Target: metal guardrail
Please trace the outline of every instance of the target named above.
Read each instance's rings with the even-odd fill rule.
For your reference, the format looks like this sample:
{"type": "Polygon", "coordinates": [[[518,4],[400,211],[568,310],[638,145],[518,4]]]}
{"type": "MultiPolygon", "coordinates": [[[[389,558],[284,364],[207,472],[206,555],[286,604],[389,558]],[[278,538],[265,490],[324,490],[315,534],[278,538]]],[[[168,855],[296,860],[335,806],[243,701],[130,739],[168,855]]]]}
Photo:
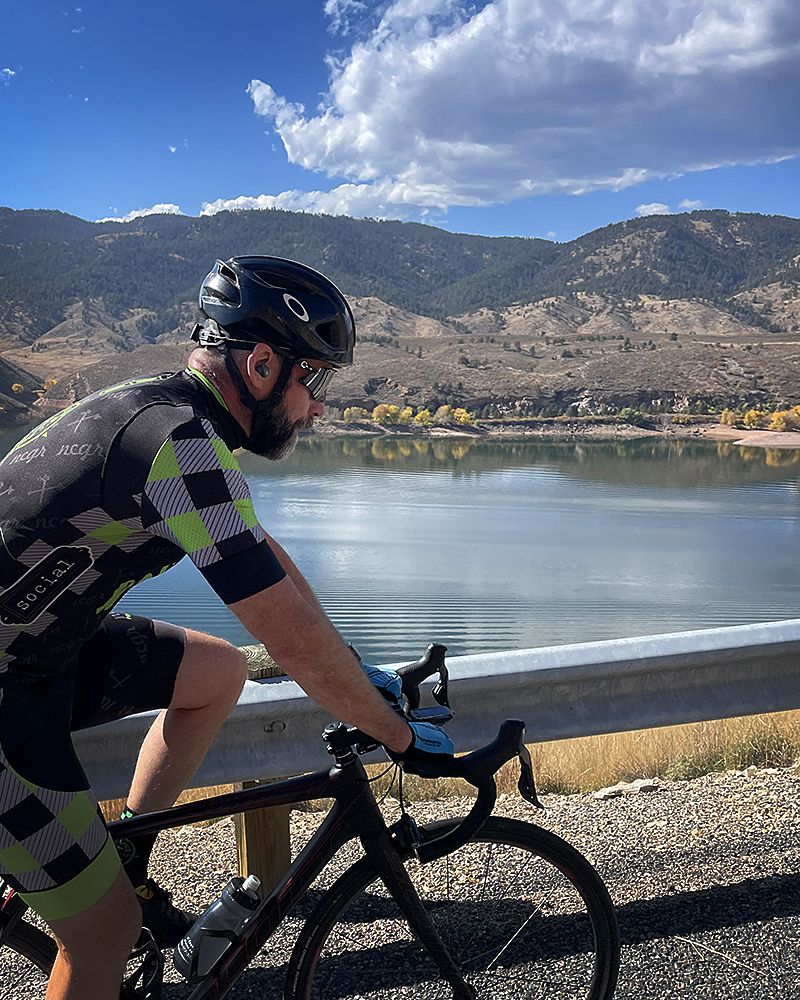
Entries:
{"type": "MultiPolygon", "coordinates": [[[[800,621],[796,620],[450,658],[451,699],[456,715],[448,729],[458,750],[474,749],[493,737],[504,718],[524,718],[529,741],[535,742],[787,710],[800,708],[800,621]]],[[[318,735],[331,718],[286,677],[248,683],[238,705],[222,729],[192,783],[196,787],[304,773],[324,767],[327,757],[318,735]]],[[[155,713],[147,713],[75,734],[75,746],[99,798],[116,798],[126,795],[138,749],[155,713]]]]}

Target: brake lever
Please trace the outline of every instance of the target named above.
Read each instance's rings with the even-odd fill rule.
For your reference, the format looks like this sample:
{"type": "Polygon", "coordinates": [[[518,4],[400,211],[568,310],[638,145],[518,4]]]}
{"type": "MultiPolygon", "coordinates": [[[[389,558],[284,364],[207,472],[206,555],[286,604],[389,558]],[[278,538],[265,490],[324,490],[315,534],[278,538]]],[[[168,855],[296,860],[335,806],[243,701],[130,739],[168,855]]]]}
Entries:
{"type": "Polygon", "coordinates": [[[518,756],[520,767],[520,775],[518,783],[518,789],[522,797],[531,804],[540,809],[544,808],[537,796],[530,754],[527,747],[521,737],[518,752],[518,756]]]}

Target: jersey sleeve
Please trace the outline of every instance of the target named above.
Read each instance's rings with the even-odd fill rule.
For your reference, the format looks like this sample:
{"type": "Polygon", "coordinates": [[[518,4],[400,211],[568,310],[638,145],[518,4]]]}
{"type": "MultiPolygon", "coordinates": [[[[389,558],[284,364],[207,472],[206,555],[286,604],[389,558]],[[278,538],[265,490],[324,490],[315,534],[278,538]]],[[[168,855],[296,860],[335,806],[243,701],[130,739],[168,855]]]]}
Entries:
{"type": "Polygon", "coordinates": [[[174,430],[158,451],[149,472],[142,497],[142,525],[147,531],[173,542],[186,552],[224,602],[230,604],[259,592],[283,579],[285,572],[269,545],[256,518],[249,489],[235,457],[207,420],[197,417],[174,430]]]}

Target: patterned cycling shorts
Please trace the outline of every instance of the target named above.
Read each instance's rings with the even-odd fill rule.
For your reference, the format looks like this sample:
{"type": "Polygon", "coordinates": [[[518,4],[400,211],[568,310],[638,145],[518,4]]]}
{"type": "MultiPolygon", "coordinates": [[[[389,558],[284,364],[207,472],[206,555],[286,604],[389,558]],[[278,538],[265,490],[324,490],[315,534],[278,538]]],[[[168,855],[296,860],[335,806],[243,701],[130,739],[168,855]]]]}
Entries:
{"type": "Polygon", "coordinates": [[[114,881],[121,864],[87,779],[72,746],[70,732],[136,713],[168,706],[186,642],[183,628],[125,614],[111,613],[98,632],[84,644],[76,661],[66,672],[32,684],[3,675],[0,679],[0,876],[21,894],[30,907],[48,921],[75,915],[98,901],[114,881]]]}

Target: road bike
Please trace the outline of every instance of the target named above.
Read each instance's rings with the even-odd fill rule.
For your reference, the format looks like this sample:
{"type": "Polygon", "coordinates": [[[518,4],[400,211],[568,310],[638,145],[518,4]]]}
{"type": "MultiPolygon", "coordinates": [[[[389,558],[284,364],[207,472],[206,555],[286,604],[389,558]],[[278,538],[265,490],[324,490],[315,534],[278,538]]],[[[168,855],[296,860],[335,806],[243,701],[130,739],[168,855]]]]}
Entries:
{"type": "MultiPolygon", "coordinates": [[[[394,1000],[403,996],[431,1000],[611,1000],[618,975],[620,943],[613,905],[603,881],[588,861],[564,840],[534,824],[491,815],[497,798],[496,773],[507,761],[519,760],[519,794],[540,809],[522,722],[508,720],[490,745],[457,758],[459,773],[478,790],[469,814],[419,826],[401,801],[400,819],[387,825],[360,756],[380,746],[369,735],[341,723],[329,726],[322,735],[334,764],[327,769],[108,824],[113,834],[154,832],[257,809],[334,799],[326,817],[208,976],[183,985],[188,1000],[215,1000],[227,994],[288,915],[300,913],[303,920],[288,958],[271,975],[250,974],[247,995],[300,1000],[394,1000]],[[342,860],[355,841],[362,855],[348,866],[342,860]]],[[[406,718],[442,725],[451,719],[443,645],[432,644],[421,659],[401,669],[406,718]],[[420,682],[438,672],[432,707],[420,708],[420,682]]],[[[46,975],[55,957],[55,941],[26,918],[24,902],[8,890],[0,895],[0,945],[12,949],[46,975]]],[[[122,996],[158,996],[164,956],[144,933],[122,996]]]]}

